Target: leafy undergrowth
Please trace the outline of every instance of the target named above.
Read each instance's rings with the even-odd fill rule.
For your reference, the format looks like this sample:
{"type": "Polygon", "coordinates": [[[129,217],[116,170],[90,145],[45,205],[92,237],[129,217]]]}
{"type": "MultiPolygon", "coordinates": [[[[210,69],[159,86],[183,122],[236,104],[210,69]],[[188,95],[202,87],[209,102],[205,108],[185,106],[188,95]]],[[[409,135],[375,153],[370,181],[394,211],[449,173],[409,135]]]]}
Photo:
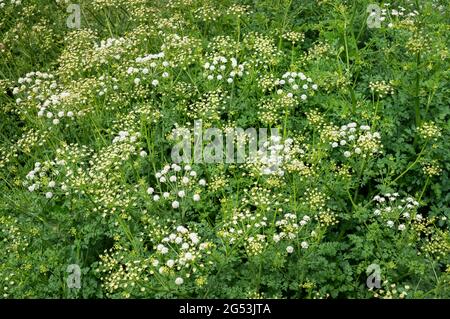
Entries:
{"type": "Polygon", "coordinates": [[[450,298],[449,178],[450,158],[449,13],[447,1],[371,1],[306,0],[302,1],[112,0],[79,1],[81,28],[72,28],[76,17],[66,1],[28,0],[0,0],[0,295],[4,298],[450,298]],[[197,153],[225,143],[226,132],[232,141],[251,141],[251,128],[277,129],[279,134],[270,136],[252,161],[227,161],[215,151],[208,160],[197,153]],[[193,146],[181,164],[174,160],[173,151],[180,144],[193,146]],[[198,142],[198,136],[214,127],[221,135],[198,142]],[[79,276],[81,287],[72,287],[74,276],[79,276]],[[369,18],[368,5],[379,4],[369,18]]]}

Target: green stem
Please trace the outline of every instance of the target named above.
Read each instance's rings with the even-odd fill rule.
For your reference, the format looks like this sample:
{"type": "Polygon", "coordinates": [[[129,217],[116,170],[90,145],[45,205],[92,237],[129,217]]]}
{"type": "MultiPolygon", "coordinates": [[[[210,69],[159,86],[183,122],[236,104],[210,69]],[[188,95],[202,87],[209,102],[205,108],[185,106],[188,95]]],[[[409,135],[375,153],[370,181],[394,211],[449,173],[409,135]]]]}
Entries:
{"type": "Polygon", "coordinates": [[[405,171],[404,171],[396,178],[390,183],[388,184],[390,185],[398,180],[412,168],[416,165],[424,151],[426,146],[427,146],[427,142],[422,148],[416,159],[411,165],[407,167],[405,171]]]}
{"type": "Polygon", "coordinates": [[[366,158],[364,158],[362,164],[361,162],[361,167],[359,172],[358,175],[357,180],[358,184],[354,195],[353,200],[356,200],[358,194],[359,188],[360,178],[361,180],[362,175],[367,163],[366,158]]]}
{"type": "Polygon", "coordinates": [[[346,57],[347,71],[351,70],[350,69],[349,56],[348,48],[347,33],[347,23],[345,20],[344,25],[344,42],[346,57]]]}
{"type": "Polygon", "coordinates": [[[415,92],[415,117],[416,127],[419,127],[421,123],[420,110],[420,72],[419,67],[421,58],[420,56],[420,52],[417,53],[416,64],[416,71],[415,92]]]}
{"type": "Polygon", "coordinates": [[[425,192],[430,180],[430,179],[429,175],[426,180],[426,182],[418,199],[419,203],[421,199],[425,192]]]}

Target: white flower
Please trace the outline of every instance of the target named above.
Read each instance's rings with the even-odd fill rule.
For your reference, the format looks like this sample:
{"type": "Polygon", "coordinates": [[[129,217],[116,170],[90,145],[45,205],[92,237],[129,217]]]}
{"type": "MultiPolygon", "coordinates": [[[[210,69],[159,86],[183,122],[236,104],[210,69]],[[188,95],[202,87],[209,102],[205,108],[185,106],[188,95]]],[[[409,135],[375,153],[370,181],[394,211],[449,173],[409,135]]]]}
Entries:
{"type": "Polygon", "coordinates": [[[406,229],[404,228],[406,228],[404,224],[401,224],[398,226],[398,230],[402,231],[406,229]]]}
{"type": "Polygon", "coordinates": [[[175,279],[175,284],[178,285],[182,285],[184,282],[184,280],[180,277],[179,277],[175,279]]]}
{"type": "Polygon", "coordinates": [[[304,242],[301,242],[301,246],[303,249],[307,249],[309,246],[309,245],[306,241],[302,241],[304,242]]]}
{"type": "Polygon", "coordinates": [[[179,207],[179,202],[177,201],[173,201],[172,203],[172,207],[175,209],[179,207]]]}
{"type": "Polygon", "coordinates": [[[197,244],[199,241],[198,237],[196,233],[191,233],[190,235],[189,233],[189,238],[190,238],[193,244],[197,244]]]}
{"type": "Polygon", "coordinates": [[[178,193],[178,196],[182,198],[185,196],[185,191],[184,190],[180,190],[178,193]]]}
{"type": "Polygon", "coordinates": [[[334,148],[338,147],[338,143],[337,142],[333,142],[332,145],[333,149],[334,148]]]}
{"type": "Polygon", "coordinates": [[[163,197],[167,199],[170,195],[170,193],[168,192],[164,192],[163,195],[163,197]]]}
{"type": "Polygon", "coordinates": [[[149,195],[153,194],[154,190],[152,187],[149,187],[147,190],[147,192],[149,195]]]}
{"type": "Polygon", "coordinates": [[[135,85],[139,85],[140,81],[141,81],[140,78],[135,78],[134,81],[135,85]]]}
{"type": "Polygon", "coordinates": [[[154,195],[153,198],[154,201],[159,201],[160,197],[159,195],[154,195]]]}
{"type": "Polygon", "coordinates": [[[156,87],[159,83],[159,81],[155,79],[151,82],[152,85],[156,87]]]}
{"type": "Polygon", "coordinates": [[[48,187],[52,188],[55,187],[56,183],[54,181],[50,181],[48,184],[48,187]]]}
{"type": "Polygon", "coordinates": [[[44,195],[47,196],[45,197],[49,199],[53,197],[53,193],[52,192],[48,192],[44,195]]]}
{"type": "Polygon", "coordinates": [[[170,259],[166,262],[166,265],[170,268],[172,268],[173,267],[175,263],[174,260],[170,259]]]}
{"type": "Polygon", "coordinates": [[[72,116],[73,118],[74,113],[72,111],[68,111],[67,114],[67,116],[71,118],[72,116]]]}
{"type": "Polygon", "coordinates": [[[141,151],[140,154],[141,157],[143,157],[147,156],[147,153],[145,151],[141,151]]]}
{"type": "Polygon", "coordinates": [[[29,186],[28,189],[31,193],[32,192],[35,190],[36,186],[34,183],[33,185],[29,186]]]}
{"type": "Polygon", "coordinates": [[[184,234],[188,231],[187,230],[184,226],[179,226],[176,228],[177,232],[179,232],[183,234],[184,234]]]}
{"type": "Polygon", "coordinates": [[[170,176],[169,181],[172,182],[176,182],[177,178],[174,174],[173,176],[170,176]]]}
{"type": "Polygon", "coordinates": [[[387,226],[391,228],[392,226],[393,228],[394,222],[390,220],[387,222],[387,226]]]}
{"type": "Polygon", "coordinates": [[[344,154],[344,156],[348,158],[349,156],[350,158],[351,154],[349,151],[345,151],[344,154]]]}
{"type": "Polygon", "coordinates": [[[287,253],[291,254],[292,252],[293,254],[294,248],[291,246],[287,246],[286,249],[287,253]]]}
{"type": "Polygon", "coordinates": [[[357,154],[361,154],[361,149],[357,147],[356,149],[355,147],[355,153],[357,154]]]}
{"type": "Polygon", "coordinates": [[[56,119],[52,119],[54,120],[52,121],[54,125],[58,125],[60,123],[59,119],[55,118],[56,119]]]}
{"type": "Polygon", "coordinates": [[[200,179],[199,181],[199,185],[201,186],[205,186],[206,185],[206,181],[204,179],[200,179]]]}
{"type": "Polygon", "coordinates": [[[200,199],[200,195],[198,194],[194,194],[193,197],[194,202],[195,201],[199,201],[200,199]]]}
{"type": "Polygon", "coordinates": [[[302,93],[301,98],[302,100],[306,100],[307,99],[307,95],[303,94],[302,93]]]}

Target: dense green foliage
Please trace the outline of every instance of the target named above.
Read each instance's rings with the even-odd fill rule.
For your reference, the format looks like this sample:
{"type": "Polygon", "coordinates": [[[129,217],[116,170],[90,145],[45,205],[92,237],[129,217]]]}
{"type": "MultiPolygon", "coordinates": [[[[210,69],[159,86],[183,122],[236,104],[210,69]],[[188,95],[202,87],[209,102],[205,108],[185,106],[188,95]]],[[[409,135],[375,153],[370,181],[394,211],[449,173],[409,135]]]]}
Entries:
{"type": "MultiPolygon", "coordinates": [[[[282,0],[235,1],[229,0],[81,0],[81,29],[67,27],[69,2],[41,0],[0,0],[0,296],[7,298],[450,298],[450,184],[449,179],[450,159],[449,10],[447,1],[424,1],[282,0]],[[271,138],[267,146],[280,151],[275,166],[264,156],[251,163],[173,163],[171,153],[180,132],[192,133],[195,120],[202,120],[203,127],[232,131],[236,128],[279,128],[280,138],[271,138]],[[81,289],[69,288],[67,267],[73,263],[81,267],[81,289]],[[367,288],[370,264],[379,265],[382,287],[367,288]],[[368,5],[377,2],[381,10],[373,16],[380,25],[371,28],[368,5]]],[[[248,136],[236,133],[233,138],[245,140],[248,136]]]]}

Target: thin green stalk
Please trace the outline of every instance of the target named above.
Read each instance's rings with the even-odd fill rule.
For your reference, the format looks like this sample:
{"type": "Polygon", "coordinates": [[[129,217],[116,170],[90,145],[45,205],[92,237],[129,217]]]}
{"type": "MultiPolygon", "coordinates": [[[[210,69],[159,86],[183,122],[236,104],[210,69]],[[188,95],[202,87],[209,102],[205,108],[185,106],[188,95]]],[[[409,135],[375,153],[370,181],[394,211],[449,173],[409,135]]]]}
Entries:
{"type": "Polygon", "coordinates": [[[424,151],[426,146],[427,146],[427,142],[422,148],[415,161],[410,165],[396,178],[390,183],[388,184],[390,185],[398,180],[411,169],[416,165],[422,155],[424,151]]]}
{"type": "Polygon", "coordinates": [[[426,182],[418,199],[419,203],[424,194],[429,183],[430,179],[429,175],[426,180],[426,182]]]}
{"type": "Polygon", "coordinates": [[[420,70],[419,68],[421,59],[420,52],[417,53],[416,62],[416,71],[415,92],[415,119],[416,127],[419,127],[421,123],[420,110],[420,70]]]}

